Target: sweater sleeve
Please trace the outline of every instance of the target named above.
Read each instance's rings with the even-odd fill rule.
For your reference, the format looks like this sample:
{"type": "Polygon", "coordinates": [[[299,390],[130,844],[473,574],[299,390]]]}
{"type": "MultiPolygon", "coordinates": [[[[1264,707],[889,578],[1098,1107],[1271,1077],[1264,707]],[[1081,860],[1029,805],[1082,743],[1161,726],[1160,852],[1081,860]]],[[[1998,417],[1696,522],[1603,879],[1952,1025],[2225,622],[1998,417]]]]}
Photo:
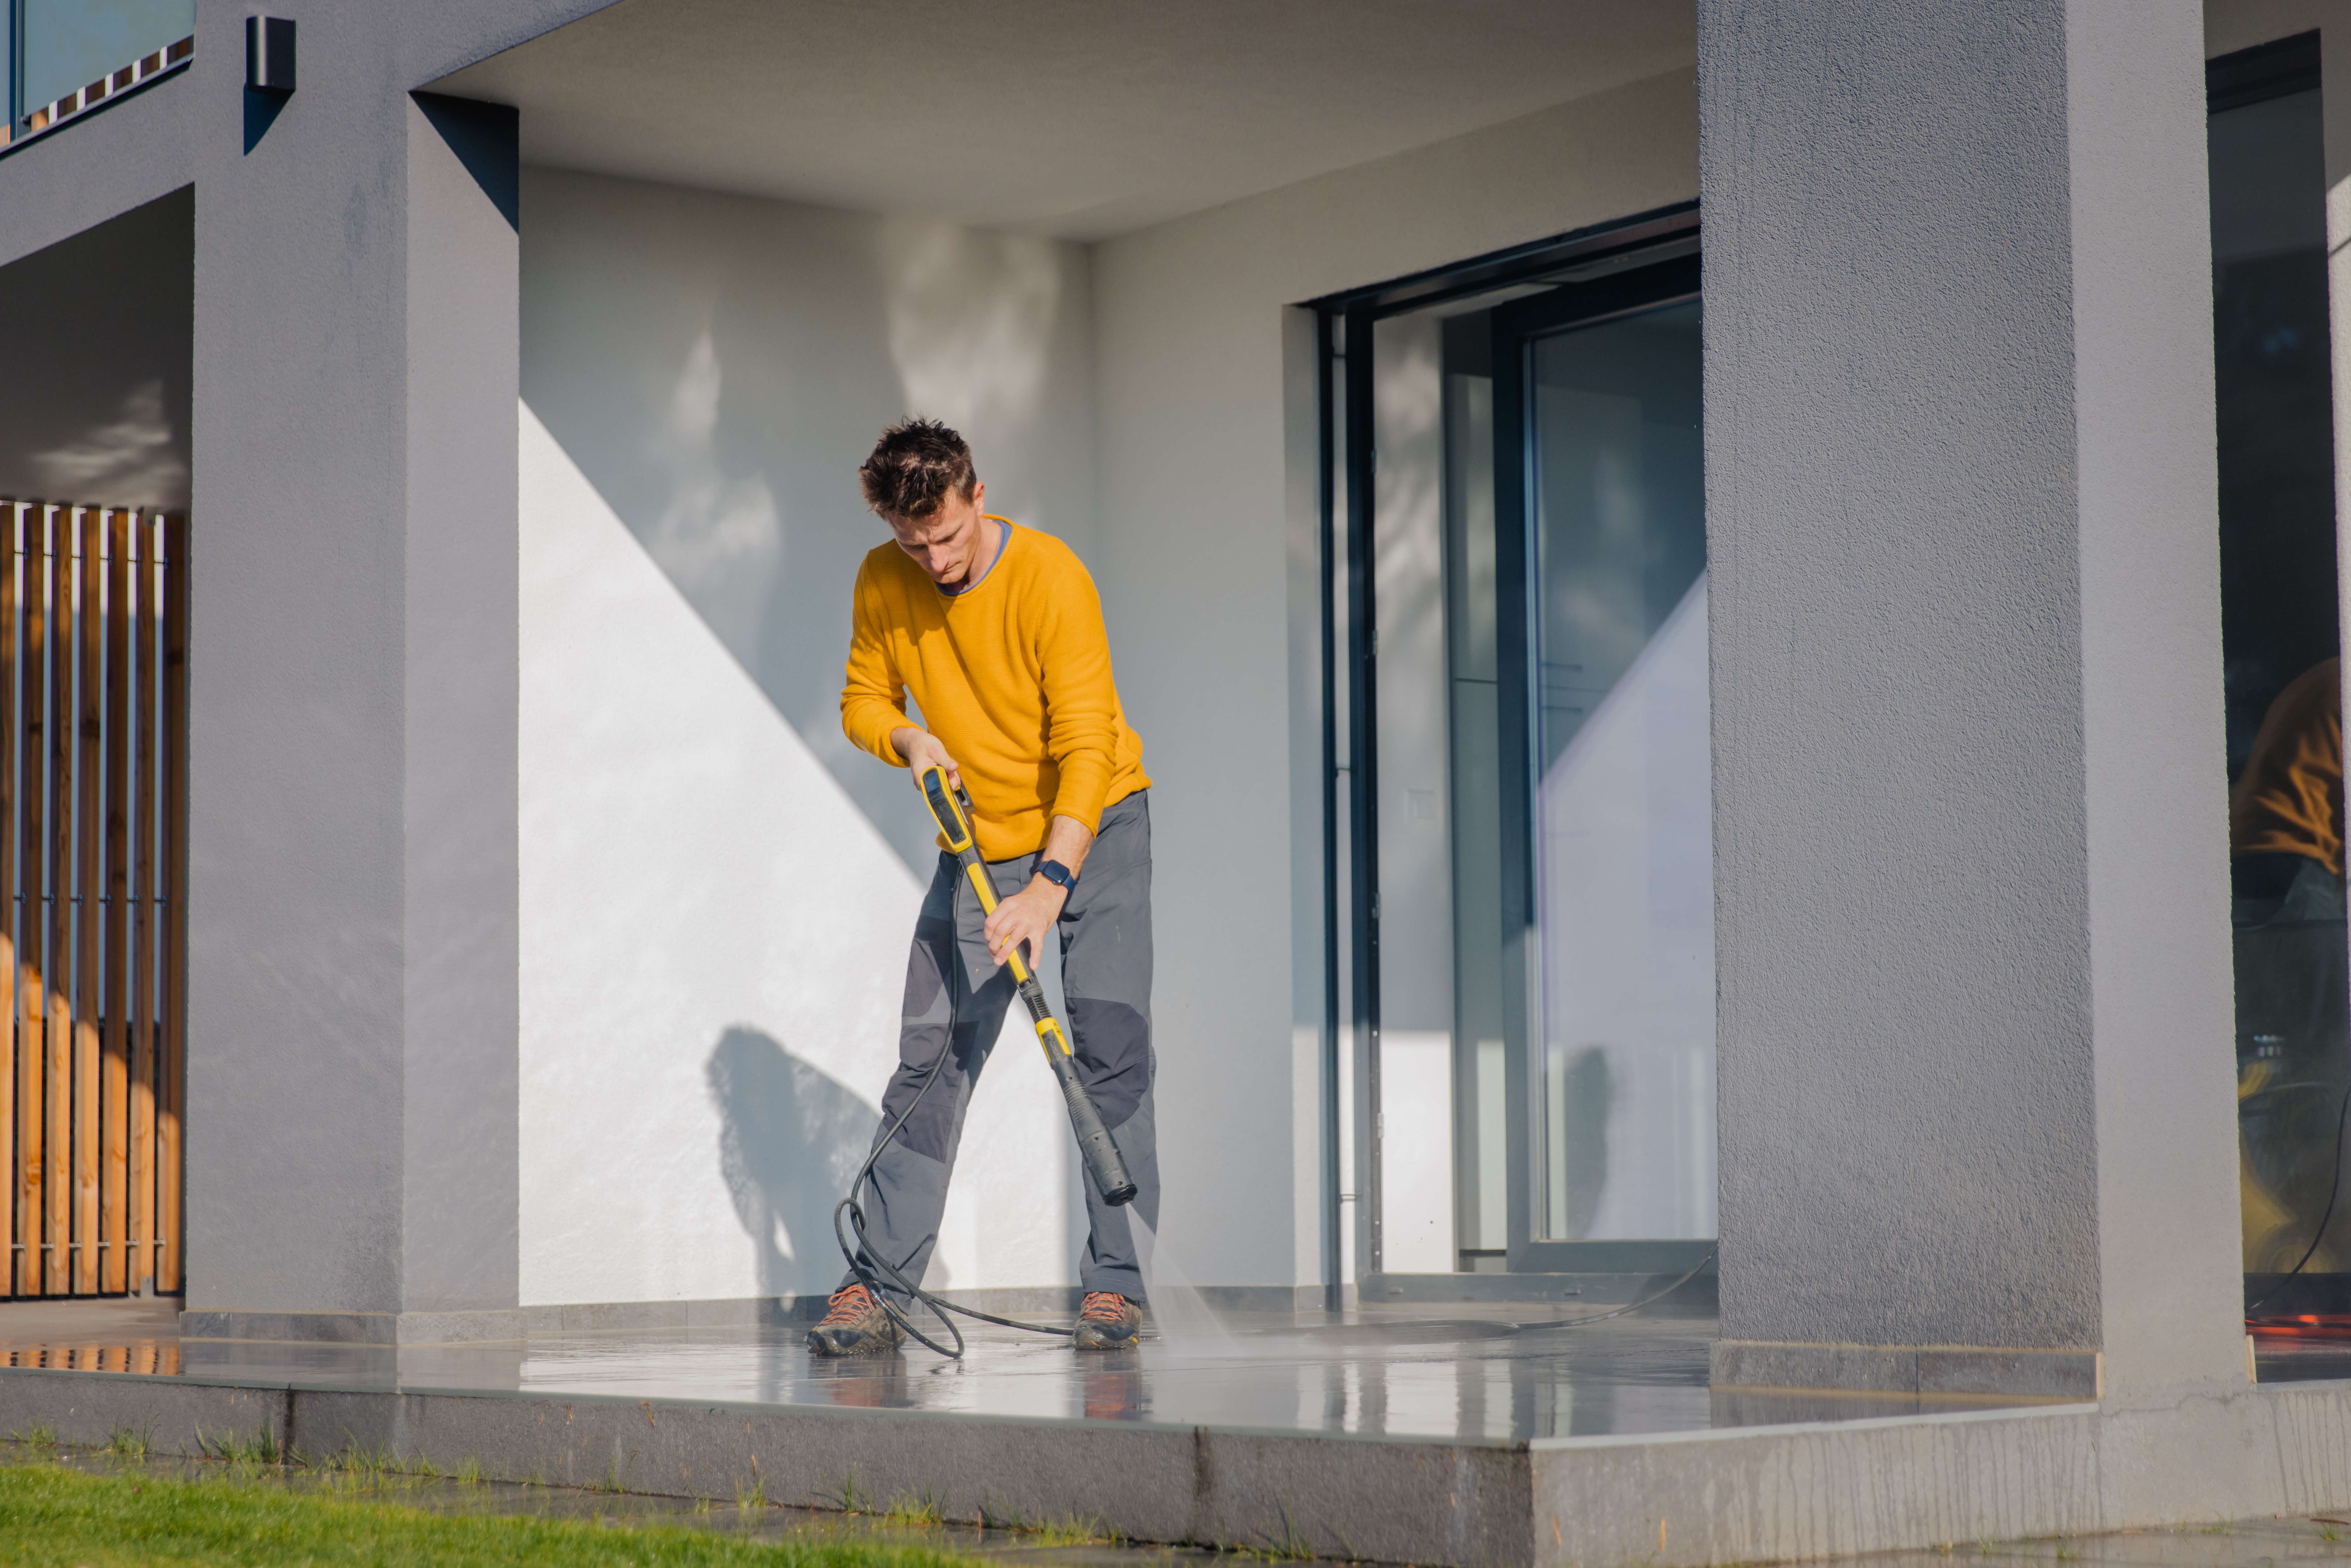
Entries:
{"type": "Polygon", "coordinates": [[[1046,749],[1059,769],[1058,789],[1048,814],[1071,817],[1094,832],[1114,778],[1121,716],[1099,593],[1085,569],[1072,560],[1073,570],[1048,594],[1040,649],[1041,682],[1049,716],[1046,749]]]}
{"type": "Polygon", "coordinates": [[[893,660],[883,622],[881,590],[867,564],[861,564],[853,591],[852,634],[841,704],[842,727],[849,740],[887,763],[903,768],[906,764],[890,741],[893,730],[912,725],[904,711],[904,683],[893,660]]]}

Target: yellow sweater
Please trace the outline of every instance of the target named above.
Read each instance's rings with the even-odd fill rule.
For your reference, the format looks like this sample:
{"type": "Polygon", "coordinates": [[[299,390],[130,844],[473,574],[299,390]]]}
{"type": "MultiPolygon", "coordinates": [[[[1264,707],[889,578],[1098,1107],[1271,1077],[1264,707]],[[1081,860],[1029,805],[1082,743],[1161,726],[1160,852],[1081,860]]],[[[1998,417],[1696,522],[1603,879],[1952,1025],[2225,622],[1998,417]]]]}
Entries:
{"type": "Polygon", "coordinates": [[[983,855],[993,862],[1042,848],[1053,815],[1071,816],[1092,832],[1106,807],[1151,783],[1140,767],[1142,742],[1122,716],[1097,591],[1082,562],[1058,538],[993,518],[1008,530],[1001,551],[979,580],[960,594],[947,594],[894,541],[868,552],[854,588],[852,637],[841,701],[842,728],[852,741],[889,764],[905,766],[889,739],[893,729],[912,724],[903,704],[910,691],[925,722],[956,760],[977,815],[977,836],[983,855]]]}

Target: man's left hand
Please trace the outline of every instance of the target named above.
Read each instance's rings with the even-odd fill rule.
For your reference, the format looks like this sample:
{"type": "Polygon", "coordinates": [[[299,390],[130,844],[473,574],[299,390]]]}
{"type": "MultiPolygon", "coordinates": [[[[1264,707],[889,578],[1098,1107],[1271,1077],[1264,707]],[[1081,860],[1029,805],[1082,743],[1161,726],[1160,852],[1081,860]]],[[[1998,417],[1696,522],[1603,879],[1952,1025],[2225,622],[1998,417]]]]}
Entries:
{"type": "Polygon", "coordinates": [[[1053,930],[1069,894],[1064,888],[1040,876],[1034,876],[1024,890],[1002,900],[985,923],[985,932],[992,960],[1001,967],[1017,946],[1026,946],[1025,956],[1032,973],[1041,972],[1038,957],[1046,936],[1053,930]]]}

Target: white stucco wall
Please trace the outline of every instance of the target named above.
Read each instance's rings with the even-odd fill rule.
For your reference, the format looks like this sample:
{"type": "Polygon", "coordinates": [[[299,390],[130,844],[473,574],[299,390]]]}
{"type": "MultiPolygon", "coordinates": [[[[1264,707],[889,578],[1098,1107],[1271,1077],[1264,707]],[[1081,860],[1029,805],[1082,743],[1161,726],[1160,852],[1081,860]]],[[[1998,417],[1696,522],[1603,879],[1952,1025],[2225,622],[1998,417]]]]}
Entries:
{"type": "Polygon", "coordinates": [[[1094,554],[1125,701],[1155,777],[1156,990],[1165,1236],[1196,1278],[1222,1284],[1320,1282],[1318,1042],[1322,1014],[1318,625],[1315,587],[1312,336],[1290,308],[1295,302],[1697,195],[1698,120],[1694,76],[1680,70],[1420,150],[1360,166],[1102,244],[1094,267],[1102,507],[1094,554]]]}
{"type": "MultiPolygon", "coordinates": [[[[849,748],[835,716],[855,562],[885,535],[859,502],[853,471],[884,423],[913,411],[946,417],[972,437],[993,508],[1089,549],[1093,501],[1086,253],[1065,245],[570,174],[527,171],[524,193],[521,486],[521,1300],[525,1304],[750,1297],[830,1290],[841,1272],[830,1211],[867,1146],[894,1054],[904,954],[933,852],[905,776],[849,748]]],[[[1069,1283],[1082,1235],[1061,1103],[1023,1029],[1016,1030],[977,1091],[932,1284],[964,1288],[1069,1283]]]]}

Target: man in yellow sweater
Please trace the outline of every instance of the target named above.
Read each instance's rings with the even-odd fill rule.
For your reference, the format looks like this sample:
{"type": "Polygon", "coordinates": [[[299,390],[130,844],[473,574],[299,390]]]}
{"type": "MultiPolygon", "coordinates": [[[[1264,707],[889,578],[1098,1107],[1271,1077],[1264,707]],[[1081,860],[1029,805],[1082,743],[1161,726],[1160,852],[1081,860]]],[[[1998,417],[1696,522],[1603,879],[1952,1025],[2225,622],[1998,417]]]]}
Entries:
{"type": "MultiPolygon", "coordinates": [[[[865,499],[895,537],[865,557],[857,577],[841,715],[847,737],[883,761],[917,770],[937,764],[972,797],[977,841],[1001,900],[985,922],[954,859],[942,852],[915,926],[905,979],[899,1064],[883,1095],[879,1153],[863,1203],[869,1248],[917,1284],[933,1252],[968,1098],[1016,991],[1005,958],[1018,944],[1036,965],[1049,942],[1059,945],[1075,1064],[1139,1187],[1133,1206],[1155,1227],[1159,1195],[1152,1103],[1150,830],[1140,740],[1120,708],[1098,595],[1087,570],[1061,541],[987,514],[967,444],[942,423],[914,419],[887,430],[860,471],[865,499]],[[948,1057],[927,1093],[922,1088],[943,1051],[948,1057]],[[908,716],[910,693],[925,722],[908,716]]],[[[1080,1271],[1084,1298],[1073,1342],[1080,1350],[1133,1345],[1144,1291],[1125,1208],[1106,1207],[1087,1183],[1091,1234],[1080,1271]]],[[[891,1351],[903,1334],[852,1272],[810,1337],[812,1351],[835,1355],[891,1351]]]]}

